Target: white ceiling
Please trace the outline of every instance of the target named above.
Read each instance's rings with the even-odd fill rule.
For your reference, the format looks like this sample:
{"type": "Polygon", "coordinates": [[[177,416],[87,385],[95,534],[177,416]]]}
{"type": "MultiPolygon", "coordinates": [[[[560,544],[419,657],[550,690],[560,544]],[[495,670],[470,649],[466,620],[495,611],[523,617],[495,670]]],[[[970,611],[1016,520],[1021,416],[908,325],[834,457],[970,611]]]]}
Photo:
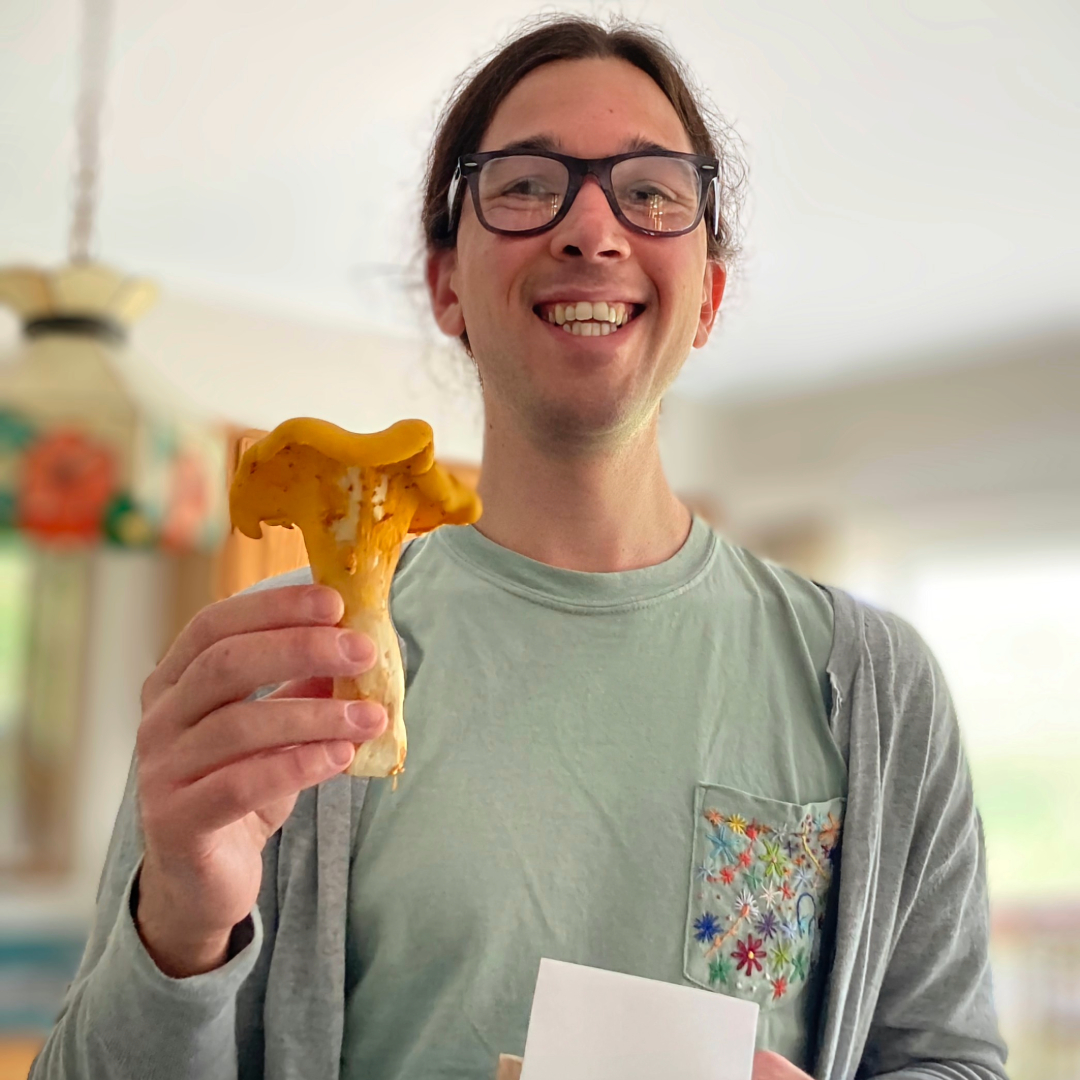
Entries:
{"type": "MultiPolygon", "coordinates": [[[[621,5],[623,13],[661,26],[746,143],[752,168],[745,273],[713,341],[690,360],[677,385],[686,392],[774,392],[944,348],[1077,321],[1077,282],[1072,256],[1080,230],[1077,194],[1080,152],[1080,7],[1070,0],[794,0],[662,3],[641,0],[621,5]]],[[[402,272],[414,250],[416,193],[435,114],[455,75],[539,5],[519,0],[380,3],[326,0],[117,0],[104,128],[102,195],[95,254],[120,268],[155,277],[165,288],[410,334],[423,316],[423,296],[403,297],[402,272]]],[[[75,0],[5,0],[0,6],[0,261],[58,262],[66,255],[80,12],[75,0]]],[[[605,14],[616,5],[569,3],[561,9],[605,14]]]]}

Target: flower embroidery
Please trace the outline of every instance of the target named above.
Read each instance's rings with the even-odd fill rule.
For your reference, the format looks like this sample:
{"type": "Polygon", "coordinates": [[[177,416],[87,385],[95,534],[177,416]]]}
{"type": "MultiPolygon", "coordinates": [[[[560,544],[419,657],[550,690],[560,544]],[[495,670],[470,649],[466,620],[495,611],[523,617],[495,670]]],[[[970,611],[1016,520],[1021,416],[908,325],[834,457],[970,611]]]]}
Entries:
{"type": "Polygon", "coordinates": [[[782,893],[772,886],[767,886],[761,893],[761,899],[767,908],[773,909],[780,901],[782,897],[782,893]]]}
{"type": "Polygon", "coordinates": [[[764,880],[760,872],[755,868],[746,869],[743,880],[746,888],[754,892],[758,892],[762,890],[764,885],[764,880]]]}
{"type": "Polygon", "coordinates": [[[738,895],[735,902],[735,906],[737,914],[740,919],[750,916],[756,917],[758,913],[755,897],[749,890],[745,889],[738,895]]]}
{"type": "Polygon", "coordinates": [[[831,812],[830,812],[819,830],[819,840],[824,847],[833,848],[836,846],[839,837],[840,827],[840,823],[831,812]]]}
{"type": "Polygon", "coordinates": [[[772,940],[777,934],[779,928],[777,919],[775,915],[772,911],[766,911],[761,917],[756,926],[757,932],[762,935],[764,940],[772,940]]]}
{"type": "Polygon", "coordinates": [[[710,964],[709,971],[709,981],[712,986],[718,983],[727,984],[732,974],[731,962],[727,959],[721,956],[717,956],[710,964]]]}
{"type": "Polygon", "coordinates": [[[722,824],[717,831],[709,835],[709,840],[712,847],[712,855],[713,859],[725,864],[730,864],[736,862],[739,856],[737,849],[737,841],[728,826],[722,824]]]}
{"type": "Polygon", "coordinates": [[[714,915],[711,913],[706,912],[695,921],[695,939],[701,942],[711,941],[722,932],[721,928],[714,915]]]}
{"type": "Polygon", "coordinates": [[[779,881],[784,877],[786,872],[785,863],[786,859],[781,850],[780,842],[771,842],[765,841],[763,845],[764,849],[763,861],[766,876],[772,877],[779,881]]]}
{"type": "Polygon", "coordinates": [[[808,959],[805,950],[801,950],[798,954],[792,958],[791,962],[792,966],[793,978],[806,979],[808,973],[807,969],[808,959]]]}
{"type": "Polygon", "coordinates": [[[699,985],[753,999],[763,1007],[801,995],[817,964],[833,871],[838,867],[843,815],[841,799],[797,820],[766,821],[716,805],[699,812],[694,838],[693,889],[684,946],[687,977],[699,985]]]}
{"type": "Polygon", "coordinates": [[[776,975],[782,975],[792,962],[788,944],[780,943],[773,947],[770,954],[770,966],[776,975]]]}
{"type": "Polygon", "coordinates": [[[748,935],[746,941],[740,941],[733,952],[733,956],[737,963],[737,969],[741,971],[745,968],[745,972],[748,976],[753,975],[755,971],[763,971],[763,963],[767,957],[767,953],[762,947],[762,941],[755,939],[752,935],[748,935]]]}

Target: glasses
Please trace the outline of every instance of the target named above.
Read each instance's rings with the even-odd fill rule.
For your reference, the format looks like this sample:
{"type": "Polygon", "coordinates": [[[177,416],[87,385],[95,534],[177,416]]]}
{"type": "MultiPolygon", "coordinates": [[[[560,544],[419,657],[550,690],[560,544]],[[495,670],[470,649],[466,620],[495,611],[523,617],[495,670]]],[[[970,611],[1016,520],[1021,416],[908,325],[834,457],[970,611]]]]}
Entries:
{"type": "Polygon", "coordinates": [[[527,150],[474,153],[460,157],[448,191],[449,233],[453,232],[456,220],[456,198],[463,179],[468,185],[477,217],[483,227],[499,235],[530,236],[551,229],[566,216],[587,175],[595,176],[616,218],[634,232],[650,236],[676,237],[693,231],[701,221],[710,192],[712,196],[711,226],[714,236],[719,236],[719,175],[717,158],[662,150],[639,151],[600,159],[582,159],[557,153],[527,150]]]}

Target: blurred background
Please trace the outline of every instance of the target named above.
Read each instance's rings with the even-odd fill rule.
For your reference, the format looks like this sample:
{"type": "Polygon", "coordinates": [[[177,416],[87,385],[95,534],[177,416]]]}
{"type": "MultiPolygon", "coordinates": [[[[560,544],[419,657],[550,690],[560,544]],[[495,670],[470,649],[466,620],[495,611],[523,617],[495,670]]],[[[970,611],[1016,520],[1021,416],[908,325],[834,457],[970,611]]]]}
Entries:
{"type": "MultiPolygon", "coordinates": [[[[293,535],[279,530],[258,544],[226,533],[225,477],[247,439],[293,415],[319,416],[355,430],[378,430],[407,415],[430,421],[440,458],[474,481],[481,448],[479,396],[464,357],[440,338],[426,309],[418,256],[419,183],[435,118],[457,75],[539,7],[516,0],[379,4],[333,0],[138,0],[6,0],[0,7],[0,1080],[24,1076],[78,961],[134,741],[142,682],[187,619],[204,604],[304,559],[293,535]]],[[[559,10],[637,18],[661,28],[743,140],[750,167],[745,256],[711,343],[691,356],[662,407],[663,455],[674,489],[735,542],[909,618],[939,656],[956,700],[987,835],[996,989],[1014,1080],[1080,1079],[1080,867],[1071,838],[1080,817],[1080,279],[1074,266],[1080,145],[1080,9],[1066,0],[651,2],[564,5],[559,10]]]]}

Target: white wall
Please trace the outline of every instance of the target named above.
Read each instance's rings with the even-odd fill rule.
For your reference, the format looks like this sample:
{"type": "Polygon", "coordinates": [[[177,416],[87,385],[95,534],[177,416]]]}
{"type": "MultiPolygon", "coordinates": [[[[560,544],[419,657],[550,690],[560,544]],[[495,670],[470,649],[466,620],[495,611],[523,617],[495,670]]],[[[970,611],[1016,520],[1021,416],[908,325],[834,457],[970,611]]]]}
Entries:
{"type": "Polygon", "coordinates": [[[1063,330],[998,342],[942,370],[913,357],[913,371],[897,370],[889,377],[760,401],[697,403],[713,494],[722,502],[730,531],[744,540],[795,529],[827,535],[836,569],[855,578],[855,563],[897,566],[904,552],[928,545],[1018,543],[1035,536],[1080,535],[1080,332],[1063,330]]]}

